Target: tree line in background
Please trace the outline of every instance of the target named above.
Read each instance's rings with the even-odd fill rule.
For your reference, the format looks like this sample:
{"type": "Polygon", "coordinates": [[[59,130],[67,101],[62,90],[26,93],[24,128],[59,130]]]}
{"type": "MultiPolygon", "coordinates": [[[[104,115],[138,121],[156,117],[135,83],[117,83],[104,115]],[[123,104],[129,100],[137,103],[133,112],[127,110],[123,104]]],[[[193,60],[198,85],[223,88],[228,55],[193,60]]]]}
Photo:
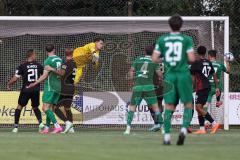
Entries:
{"type": "Polygon", "coordinates": [[[206,15],[211,16],[230,16],[230,22],[231,34],[230,38],[231,44],[231,49],[235,54],[239,55],[240,30],[239,28],[240,24],[240,16],[238,16],[240,13],[240,0],[172,0],[105,0],[20,0],[0,0],[0,15],[11,16],[128,16],[130,13],[134,16],[166,16],[178,13],[184,16],[202,16],[206,15]]]}

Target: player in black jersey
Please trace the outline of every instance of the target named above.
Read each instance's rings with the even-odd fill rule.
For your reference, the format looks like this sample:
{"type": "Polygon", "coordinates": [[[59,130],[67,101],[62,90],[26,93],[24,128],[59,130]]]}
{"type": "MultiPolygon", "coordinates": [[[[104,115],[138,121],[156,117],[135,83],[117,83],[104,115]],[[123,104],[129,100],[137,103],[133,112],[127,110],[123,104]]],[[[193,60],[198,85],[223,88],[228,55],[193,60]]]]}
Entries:
{"type": "Polygon", "coordinates": [[[55,114],[62,120],[64,121],[66,126],[64,131],[62,132],[65,133],[74,133],[73,124],[73,118],[71,110],[71,106],[75,88],[74,87],[74,79],[76,72],[76,65],[72,58],[72,54],[73,52],[71,48],[66,48],[65,53],[66,58],[65,59],[62,65],[61,70],[56,70],[50,67],[44,68],[46,69],[54,72],[61,76],[61,95],[58,102],[57,106],[54,110],[55,114]],[[65,114],[61,111],[60,107],[64,106],[63,107],[64,107],[65,114]]]}
{"type": "Polygon", "coordinates": [[[34,82],[43,74],[43,66],[35,61],[36,59],[36,54],[33,49],[31,49],[27,51],[27,60],[20,64],[17,69],[14,76],[13,76],[7,84],[7,89],[11,91],[11,86],[15,83],[16,83],[19,78],[22,77],[22,81],[23,81],[21,90],[18,101],[18,105],[15,111],[15,122],[14,129],[11,131],[16,133],[18,132],[18,128],[19,120],[22,108],[27,105],[28,102],[31,98],[31,104],[34,112],[39,123],[39,130],[43,129],[44,127],[43,123],[42,122],[42,117],[41,112],[38,107],[39,106],[40,90],[40,85],[34,86],[36,87],[29,89],[25,87],[34,82]]]}
{"type": "Polygon", "coordinates": [[[204,127],[204,123],[205,119],[209,121],[213,125],[211,133],[216,133],[219,127],[219,124],[215,122],[211,115],[202,108],[206,104],[209,92],[210,92],[211,88],[209,80],[209,77],[213,76],[216,87],[216,95],[220,94],[219,93],[218,85],[218,81],[213,67],[211,62],[207,59],[205,58],[206,52],[206,47],[202,46],[199,46],[197,50],[198,56],[199,54],[199,59],[192,64],[190,69],[191,73],[193,76],[193,81],[194,87],[196,91],[196,97],[195,99],[196,109],[198,113],[198,117],[200,128],[201,129],[193,133],[198,134],[205,134],[206,132],[204,127]]]}

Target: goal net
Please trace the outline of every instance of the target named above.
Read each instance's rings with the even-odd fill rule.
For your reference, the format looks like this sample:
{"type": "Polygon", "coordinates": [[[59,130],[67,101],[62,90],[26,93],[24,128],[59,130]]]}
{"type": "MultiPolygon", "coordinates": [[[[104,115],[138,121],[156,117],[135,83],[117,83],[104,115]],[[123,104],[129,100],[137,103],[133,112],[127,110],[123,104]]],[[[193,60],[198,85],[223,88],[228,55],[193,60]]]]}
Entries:
{"type": "MultiPolygon", "coordinates": [[[[97,73],[90,64],[86,67],[79,88],[84,94],[74,99],[75,109],[72,109],[74,114],[74,123],[80,127],[91,127],[96,128],[101,127],[110,128],[112,127],[117,128],[123,126],[126,122],[126,103],[130,100],[131,94],[127,79],[127,73],[131,63],[138,56],[143,55],[145,46],[150,45],[155,43],[158,37],[169,31],[167,20],[169,17],[70,17],[2,17],[0,20],[0,61],[0,81],[2,85],[0,87],[0,123],[4,126],[8,126],[14,122],[14,110],[17,105],[18,96],[21,85],[21,80],[13,87],[13,91],[7,91],[6,86],[8,79],[13,75],[16,68],[25,58],[25,54],[28,49],[34,49],[37,54],[37,61],[42,63],[47,56],[44,50],[46,44],[51,43],[55,44],[57,54],[64,59],[64,51],[66,47],[76,48],[91,42],[97,37],[103,37],[106,43],[100,55],[100,69],[97,73]]],[[[223,62],[223,53],[228,51],[228,18],[224,17],[184,17],[185,22],[181,32],[193,37],[195,49],[198,45],[203,45],[210,49],[218,49],[218,60],[223,62]]],[[[154,123],[144,100],[138,108],[133,121],[133,125],[140,128],[145,128],[154,123]]],[[[228,126],[226,118],[228,118],[226,106],[227,100],[223,100],[225,105],[223,105],[219,108],[215,107],[216,100],[214,96],[211,107],[209,109],[214,118],[220,123],[228,126]]],[[[31,103],[28,103],[27,107],[23,108],[20,124],[31,126],[38,123],[31,108],[31,103]]],[[[174,125],[178,126],[182,123],[183,105],[179,104],[174,115],[172,120],[174,125]]],[[[228,75],[223,77],[225,90],[223,95],[228,95],[228,75]]],[[[191,125],[198,125],[198,123],[196,111],[191,125]]]]}

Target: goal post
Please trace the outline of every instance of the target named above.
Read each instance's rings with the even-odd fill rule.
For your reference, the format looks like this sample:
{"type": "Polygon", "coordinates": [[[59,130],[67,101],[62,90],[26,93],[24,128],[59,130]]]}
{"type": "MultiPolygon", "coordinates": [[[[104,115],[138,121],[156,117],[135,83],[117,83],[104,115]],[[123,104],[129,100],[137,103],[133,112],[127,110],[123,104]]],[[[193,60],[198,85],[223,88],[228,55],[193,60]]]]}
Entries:
{"type": "MultiPolygon", "coordinates": [[[[96,79],[92,82],[91,67],[89,67],[84,76],[87,85],[93,83],[101,88],[97,91],[118,92],[128,92],[126,84],[123,82],[126,77],[126,68],[125,57],[131,55],[130,59],[133,60],[136,56],[143,55],[143,50],[146,45],[153,44],[158,36],[170,31],[167,22],[170,17],[81,17],[40,17],[36,16],[32,17],[13,16],[9,17],[3,16],[0,19],[0,47],[1,53],[8,53],[1,57],[1,61],[5,63],[1,67],[0,79],[4,85],[1,86],[0,91],[4,95],[6,91],[6,82],[9,77],[5,74],[13,73],[14,69],[20,62],[23,57],[23,52],[30,47],[37,50],[38,53],[44,54],[44,44],[51,42],[56,43],[57,51],[63,56],[64,47],[70,47],[75,48],[85,44],[93,40],[97,36],[102,36],[106,39],[107,43],[103,51],[102,59],[103,63],[102,68],[96,79]],[[3,66],[9,59],[7,55],[14,56],[11,64],[3,66]],[[131,42],[127,41],[131,38],[131,42]]],[[[183,32],[193,37],[196,48],[198,44],[205,45],[210,49],[214,48],[218,50],[223,54],[229,51],[229,17],[225,16],[193,16],[189,17],[182,17],[184,21],[183,32]]],[[[225,131],[229,129],[229,117],[228,113],[229,105],[229,78],[228,74],[224,74],[224,108],[219,110],[214,109],[214,115],[216,110],[216,116],[224,127],[225,131]]],[[[1,99],[1,107],[10,105],[7,101],[13,101],[17,104],[16,96],[15,99],[1,99]]],[[[107,123],[108,117],[103,118],[98,117],[96,121],[89,121],[90,125],[100,121],[104,124],[107,123]]],[[[46,56],[39,56],[40,62],[42,62],[46,56]]],[[[114,113],[114,116],[110,113],[109,117],[114,117],[119,113],[114,113]]],[[[118,97],[120,102],[123,98],[125,103],[126,98],[118,97]]],[[[89,88],[85,87],[85,92],[90,92],[89,88]]],[[[113,122],[108,124],[115,124],[114,120],[110,118],[113,122]]],[[[17,85],[14,90],[20,89],[17,85]]],[[[223,61],[223,56],[218,58],[223,61]]],[[[109,114],[107,112],[103,117],[109,114]]],[[[118,125],[123,123],[122,120],[118,125]]],[[[183,109],[179,109],[181,113],[183,109]]],[[[85,115],[91,116],[89,113],[85,115]]],[[[136,124],[141,124],[141,121],[136,124]]],[[[175,121],[179,124],[179,121],[175,121]]]]}
{"type": "MultiPolygon", "coordinates": [[[[229,130],[229,75],[225,73],[224,74],[224,130],[229,130]]],[[[229,52],[229,17],[225,17],[224,24],[224,51],[225,53],[229,52]]]]}

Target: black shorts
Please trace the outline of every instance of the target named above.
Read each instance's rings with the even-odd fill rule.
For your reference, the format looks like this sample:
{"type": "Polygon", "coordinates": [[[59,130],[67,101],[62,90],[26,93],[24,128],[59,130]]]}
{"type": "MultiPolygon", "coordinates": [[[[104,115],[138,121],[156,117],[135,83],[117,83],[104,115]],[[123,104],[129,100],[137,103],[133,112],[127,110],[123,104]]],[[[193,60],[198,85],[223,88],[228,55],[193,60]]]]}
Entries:
{"type": "Polygon", "coordinates": [[[29,100],[30,98],[31,100],[31,105],[33,108],[37,108],[39,106],[40,102],[40,93],[39,91],[25,92],[21,91],[19,96],[18,103],[20,105],[23,107],[26,106],[29,100]]]}
{"type": "Polygon", "coordinates": [[[60,95],[60,98],[59,98],[57,106],[59,107],[63,106],[66,107],[70,107],[72,103],[73,96],[65,95],[60,95]]]}
{"type": "Polygon", "coordinates": [[[196,104],[200,104],[205,105],[207,101],[208,97],[208,95],[211,89],[209,88],[205,88],[207,89],[203,89],[196,92],[195,103],[196,104]]]}

